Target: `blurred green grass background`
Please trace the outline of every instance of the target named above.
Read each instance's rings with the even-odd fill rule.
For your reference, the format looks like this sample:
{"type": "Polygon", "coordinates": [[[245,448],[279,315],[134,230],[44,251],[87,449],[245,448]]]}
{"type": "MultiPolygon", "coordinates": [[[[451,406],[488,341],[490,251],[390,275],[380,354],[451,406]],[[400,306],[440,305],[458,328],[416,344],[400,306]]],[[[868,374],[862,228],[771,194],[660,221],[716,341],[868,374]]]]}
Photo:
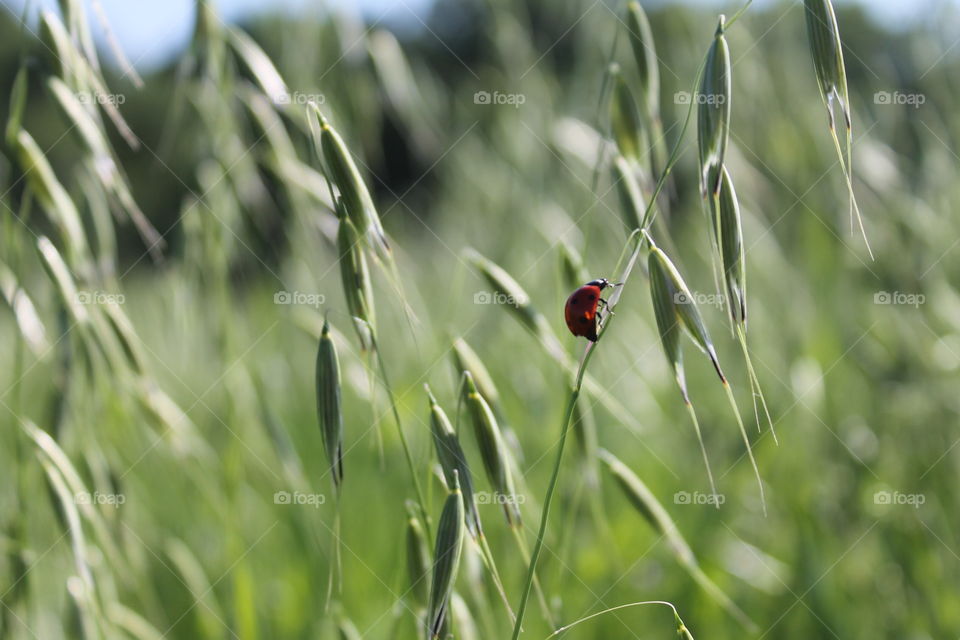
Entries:
{"type": "MultiPolygon", "coordinates": [[[[404,501],[414,497],[382,388],[373,392],[345,310],[322,177],[302,119],[306,98],[316,99],[357,155],[396,251],[405,285],[420,322],[411,333],[395,294],[383,280],[376,283],[380,342],[424,482],[431,462],[425,381],[453,416],[457,379],[449,354],[451,336],[463,335],[486,363],[500,389],[505,418],[519,440],[528,538],[534,535],[566,398],[567,377],[501,305],[476,303],[489,288],[462,258],[471,246],[507,269],[522,283],[575,359],[583,348],[564,328],[558,242],[567,241],[582,252],[591,277],[609,277],[628,234],[607,168],[593,189],[599,92],[621,10],[595,2],[438,2],[425,30],[394,43],[381,29],[336,12],[324,21],[264,17],[244,26],[284,76],[291,99],[266,126],[251,114],[258,78],[221,40],[223,25],[213,21],[175,65],[149,73],[141,90],[115,69],[105,75],[142,147],[134,151],[106,126],[136,201],[168,241],[163,263],[153,263],[131,225],[117,223],[117,253],[84,288],[122,297],[151,381],[177,404],[195,428],[174,429],[140,406],[133,378],[84,361],[83,347],[33,249],[37,235],[57,235],[39,211],[18,220],[27,193],[16,158],[3,151],[3,258],[38,308],[50,348],[32,352],[21,339],[9,306],[0,315],[3,446],[0,450],[3,638],[85,638],[84,607],[69,594],[83,570],[35,448],[18,425],[26,417],[54,436],[90,491],[125,497],[122,506],[98,505],[112,549],[84,522],[86,555],[101,605],[118,603],[169,638],[333,638],[333,612],[324,612],[333,507],[275,504],[275,493],[303,488],[330,496],[315,408],[313,366],[322,313],[340,329],[346,418],[342,610],[366,638],[416,637],[405,601],[404,501]],[[476,92],[523,96],[522,105],[476,103],[476,92]],[[277,305],[279,291],[309,303],[277,305]]],[[[643,275],[632,278],[590,371],[635,417],[635,430],[595,406],[599,442],[632,467],[667,507],[706,571],[761,628],[760,638],[947,638],[959,636],[960,533],[957,522],[960,223],[956,216],[958,57],[951,47],[956,10],[930,17],[924,30],[888,32],[859,9],[839,12],[854,115],[854,181],[876,261],[849,227],[845,187],[832,149],[807,47],[800,2],[749,10],[728,34],[734,67],[731,165],[743,209],[751,312],[749,342],[781,443],[751,431],[770,511],[764,518],[740,437],[711,367],[688,350],[688,374],[724,507],[683,503],[709,490],[694,436],[658,341],[643,275]],[[924,96],[921,105],[897,104],[897,95],[924,96]]],[[[659,598],[674,603],[696,638],[748,635],[679,569],[668,549],[604,475],[599,489],[583,488],[584,468],[575,450],[569,450],[540,568],[542,583],[563,623],[627,602],[659,598]],[[614,540],[597,529],[584,503],[602,499],[614,540]]],[[[23,59],[31,71],[24,127],[36,138],[95,236],[83,180],[91,159],[46,90],[44,78],[59,73],[52,52],[5,13],[0,20],[0,84],[9,89],[23,59]]],[[[664,130],[672,145],[687,112],[676,92],[689,91],[717,18],[706,10],[669,6],[650,12],[660,60],[664,130]]],[[[669,227],[691,289],[712,294],[708,234],[697,194],[695,141],[689,134],[670,189],[669,227]]],[[[564,637],[668,637],[675,632],[667,610],[639,608],[597,618],[564,637]]],[[[480,511],[512,603],[518,599],[525,568],[495,505],[480,511]]],[[[721,309],[706,305],[705,312],[748,425],[753,430],[749,388],[721,309]]],[[[105,637],[156,637],[116,624],[116,607],[105,612],[105,637]]],[[[545,638],[550,631],[532,606],[523,637],[545,638]]],[[[491,591],[490,604],[501,638],[509,629],[491,591]]],[[[623,33],[614,58],[634,73],[623,33]]],[[[439,516],[443,485],[432,480],[429,502],[439,516]]],[[[473,559],[463,567],[462,586],[480,571],[473,559]]]]}

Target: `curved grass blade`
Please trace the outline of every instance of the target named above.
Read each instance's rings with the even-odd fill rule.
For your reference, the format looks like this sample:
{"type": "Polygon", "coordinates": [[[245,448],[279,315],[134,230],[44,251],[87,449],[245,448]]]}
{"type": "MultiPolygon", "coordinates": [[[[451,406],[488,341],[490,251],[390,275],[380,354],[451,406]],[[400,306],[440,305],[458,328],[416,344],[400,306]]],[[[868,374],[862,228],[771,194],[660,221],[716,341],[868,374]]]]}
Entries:
{"type": "Polygon", "coordinates": [[[683,640],[694,640],[692,635],[686,627],[673,604],[666,601],[639,601],[607,608],[596,613],[583,617],[556,630],[549,636],[545,640],[552,638],[565,633],[573,627],[607,614],[622,610],[641,606],[658,605],[669,607],[673,613],[678,635],[683,640]]]}
{"type": "Polygon", "coordinates": [[[270,58],[254,40],[245,32],[237,28],[227,26],[226,31],[226,40],[253,76],[257,84],[263,92],[276,105],[290,104],[290,97],[284,80],[270,58]]]}
{"type": "Polygon", "coordinates": [[[43,358],[49,347],[46,329],[31,299],[27,293],[21,286],[15,274],[4,262],[0,260],[0,292],[12,311],[21,335],[32,352],[39,357],[43,358]]]}
{"type": "Polygon", "coordinates": [[[653,494],[634,472],[609,451],[601,450],[600,457],[628,500],[655,531],[664,538],[678,562],[704,591],[750,632],[756,632],[757,626],[701,569],[691,548],[666,510],[653,494]]]}
{"type": "Polygon", "coordinates": [[[70,263],[81,272],[90,270],[90,252],[79,212],[66,190],[57,178],[51,166],[32,136],[26,130],[20,130],[16,136],[16,151],[21,170],[26,176],[27,182],[59,233],[66,247],[70,263]]]}

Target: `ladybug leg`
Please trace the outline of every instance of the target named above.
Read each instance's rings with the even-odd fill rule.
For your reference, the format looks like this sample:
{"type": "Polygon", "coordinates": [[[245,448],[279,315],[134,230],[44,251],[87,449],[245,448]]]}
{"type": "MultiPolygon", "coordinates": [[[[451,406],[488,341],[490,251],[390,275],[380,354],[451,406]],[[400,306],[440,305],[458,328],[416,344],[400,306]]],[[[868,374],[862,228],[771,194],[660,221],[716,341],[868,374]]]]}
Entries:
{"type": "MultiPolygon", "coordinates": [[[[600,297],[599,302],[602,303],[603,307],[607,309],[610,315],[614,315],[614,312],[611,310],[609,310],[609,305],[608,301],[600,297]]],[[[599,315],[599,307],[598,309],[598,317],[599,315]]]]}

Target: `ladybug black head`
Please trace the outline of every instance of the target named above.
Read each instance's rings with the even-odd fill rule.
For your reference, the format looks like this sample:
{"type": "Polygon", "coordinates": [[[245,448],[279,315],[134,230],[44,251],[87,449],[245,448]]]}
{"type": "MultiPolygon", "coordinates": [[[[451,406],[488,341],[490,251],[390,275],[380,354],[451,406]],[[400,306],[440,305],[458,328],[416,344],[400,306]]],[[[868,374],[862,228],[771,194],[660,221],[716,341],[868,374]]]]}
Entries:
{"type": "Polygon", "coordinates": [[[607,287],[612,285],[611,284],[608,279],[604,278],[599,279],[588,282],[586,286],[595,286],[602,290],[607,287]]]}

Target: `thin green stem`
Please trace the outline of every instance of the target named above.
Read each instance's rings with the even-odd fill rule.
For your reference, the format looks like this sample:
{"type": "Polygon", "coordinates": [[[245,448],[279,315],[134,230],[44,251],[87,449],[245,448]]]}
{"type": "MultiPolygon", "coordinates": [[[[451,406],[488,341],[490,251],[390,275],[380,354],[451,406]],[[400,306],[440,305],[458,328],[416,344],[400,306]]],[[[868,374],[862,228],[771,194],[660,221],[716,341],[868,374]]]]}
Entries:
{"type": "Polygon", "coordinates": [[[679,616],[675,607],[672,603],[665,601],[644,601],[625,604],[605,609],[601,611],[579,619],[556,630],[549,636],[545,640],[555,637],[580,624],[609,613],[629,608],[646,605],[661,605],[669,607],[673,612],[677,620],[680,620],[679,616]]]}
{"type": "Polygon", "coordinates": [[[393,392],[390,385],[385,365],[376,336],[371,329],[371,341],[390,403],[392,413],[396,424],[399,437],[413,482],[418,502],[428,539],[433,540],[432,528],[423,493],[417,474],[413,458],[401,421],[393,392]]]}
{"type": "MultiPolygon", "coordinates": [[[[541,513],[541,517],[537,537],[528,567],[528,571],[512,636],[513,640],[517,640],[521,631],[522,623],[535,577],[536,567],[543,545],[550,511],[558,482],[565,446],[574,409],[582,388],[587,368],[598,345],[616,317],[612,312],[617,304],[642,247],[642,240],[639,240],[620,278],[621,286],[617,288],[610,300],[609,305],[611,312],[601,328],[596,342],[588,345],[577,372],[574,384],[564,413],[557,453],[541,513]]],[[[631,234],[628,244],[633,241],[636,234],[631,234]]]]}
{"type": "MultiPolygon", "coordinates": [[[[652,224],[655,217],[656,202],[673,168],[679,159],[679,153],[682,142],[691,121],[693,112],[693,106],[697,101],[692,97],[678,138],[671,151],[667,164],[659,178],[652,196],[649,201],[641,223],[641,229],[648,230],[652,224]]],[[[696,96],[706,64],[706,56],[704,56],[697,73],[691,94],[691,96],[696,96]]]]}
{"type": "Polygon", "coordinates": [[[517,640],[521,631],[522,622],[526,609],[536,569],[536,565],[541,552],[550,509],[558,480],[565,444],[574,407],[579,394],[584,370],[593,349],[590,349],[578,373],[576,385],[572,391],[565,413],[558,450],[543,506],[541,515],[541,519],[536,540],[528,567],[527,576],[512,635],[512,640],[517,640]]]}
{"type": "MultiPolygon", "coordinates": [[[[539,579],[534,572],[533,579],[533,589],[536,593],[542,614],[550,627],[555,629],[556,625],[551,612],[547,600],[539,579]]],[[[523,535],[522,526],[519,522],[511,525],[510,527],[523,559],[526,564],[530,562],[530,553],[523,535]]]]}
{"type": "Polygon", "coordinates": [[[743,7],[740,8],[730,19],[725,21],[724,28],[726,30],[734,23],[745,13],[752,3],[753,0],[747,0],[743,7]]]}

